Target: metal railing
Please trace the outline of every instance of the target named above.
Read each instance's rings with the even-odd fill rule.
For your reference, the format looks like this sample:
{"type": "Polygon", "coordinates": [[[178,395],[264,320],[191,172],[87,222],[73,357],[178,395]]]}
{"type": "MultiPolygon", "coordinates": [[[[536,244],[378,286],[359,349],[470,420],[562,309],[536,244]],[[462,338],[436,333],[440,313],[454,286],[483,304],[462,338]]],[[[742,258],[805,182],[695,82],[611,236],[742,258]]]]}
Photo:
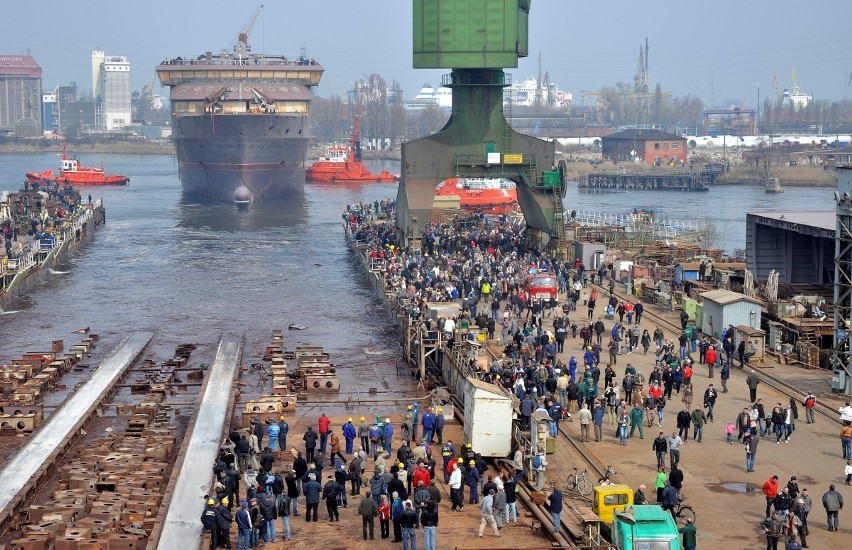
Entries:
{"type": "Polygon", "coordinates": [[[701,230],[701,226],[697,223],[692,221],[672,220],[667,218],[659,219],[649,219],[628,214],[621,214],[596,211],[578,210],[572,212],[566,219],[582,226],[601,227],[614,226],[623,227],[627,232],[644,231],[651,231],[656,238],[673,238],[684,233],[693,233],[701,230]]]}

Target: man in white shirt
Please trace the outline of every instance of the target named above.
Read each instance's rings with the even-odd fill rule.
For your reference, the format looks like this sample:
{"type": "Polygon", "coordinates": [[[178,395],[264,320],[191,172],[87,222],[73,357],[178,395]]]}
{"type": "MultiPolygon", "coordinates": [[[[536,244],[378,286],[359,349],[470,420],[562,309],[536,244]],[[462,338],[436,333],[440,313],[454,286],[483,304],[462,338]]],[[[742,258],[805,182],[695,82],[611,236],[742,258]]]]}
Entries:
{"type": "Polygon", "coordinates": [[[462,476],[457,463],[454,463],[449,483],[451,493],[452,511],[463,511],[463,501],[461,489],[462,485],[462,476]]]}

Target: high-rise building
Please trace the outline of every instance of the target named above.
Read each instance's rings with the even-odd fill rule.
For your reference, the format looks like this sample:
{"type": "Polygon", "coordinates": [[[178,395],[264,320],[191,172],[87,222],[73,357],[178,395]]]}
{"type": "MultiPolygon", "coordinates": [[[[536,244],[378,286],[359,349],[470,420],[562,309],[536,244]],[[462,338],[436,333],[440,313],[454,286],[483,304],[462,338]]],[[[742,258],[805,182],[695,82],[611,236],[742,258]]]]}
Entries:
{"type": "Polygon", "coordinates": [[[104,62],[106,56],[104,50],[94,50],[92,53],[92,96],[98,101],[102,93],[102,81],[101,68],[104,62]]]}
{"type": "Polygon", "coordinates": [[[29,136],[37,136],[42,134],[42,75],[41,68],[30,55],[0,55],[0,134],[6,135],[29,136]]]}
{"type": "Polygon", "coordinates": [[[97,108],[96,124],[98,128],[110,131],[119,130],[131,124],[132,119],[131,98],[132,89],[130,63],[125,56],[107,56],[101,51],[92,51],[93,82],[93,94],[97,108]]]}

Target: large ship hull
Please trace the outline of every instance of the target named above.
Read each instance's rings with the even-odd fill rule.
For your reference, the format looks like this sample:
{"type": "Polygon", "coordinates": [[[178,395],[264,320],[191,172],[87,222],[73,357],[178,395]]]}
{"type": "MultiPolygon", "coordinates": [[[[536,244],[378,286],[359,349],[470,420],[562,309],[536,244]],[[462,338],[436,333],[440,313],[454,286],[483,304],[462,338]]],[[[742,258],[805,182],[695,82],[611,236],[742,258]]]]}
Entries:
{"type": "Polygon", "coordinates": [[[304,192],[305,164],[310,136],[310,122],[307,114],[274,113],[270,114],[219,114],[175,115],[173,119],[173,140],[175,144],[180,177],[185,197],[205,202],[234,202],[237,189],[244,195],[247,189],[251,200],[269,200],[304,192]]]}

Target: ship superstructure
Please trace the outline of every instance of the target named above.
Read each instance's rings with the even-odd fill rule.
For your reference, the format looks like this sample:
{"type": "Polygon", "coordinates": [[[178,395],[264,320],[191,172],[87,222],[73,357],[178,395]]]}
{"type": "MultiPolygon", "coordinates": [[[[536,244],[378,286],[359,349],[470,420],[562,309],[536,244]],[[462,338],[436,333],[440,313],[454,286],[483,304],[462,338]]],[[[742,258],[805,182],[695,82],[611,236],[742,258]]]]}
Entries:
{"type": "Polygon", "coordinates": [[[180,176],[185,196],[204,201],[242,203],[285,196],[304,191],[305,164],[311,132],[310,115],[311,88],[319,84],[323,69],[317,62],[302,55],[296,59],[252,53],[248,44],[248,32],[242,32],[232,52],[215,53],[209,52],[192,59],[176,58],[162,62],[156,69],[161,83],[170,88],[173,127],[172,138],[175,144],[180,176]]]}

